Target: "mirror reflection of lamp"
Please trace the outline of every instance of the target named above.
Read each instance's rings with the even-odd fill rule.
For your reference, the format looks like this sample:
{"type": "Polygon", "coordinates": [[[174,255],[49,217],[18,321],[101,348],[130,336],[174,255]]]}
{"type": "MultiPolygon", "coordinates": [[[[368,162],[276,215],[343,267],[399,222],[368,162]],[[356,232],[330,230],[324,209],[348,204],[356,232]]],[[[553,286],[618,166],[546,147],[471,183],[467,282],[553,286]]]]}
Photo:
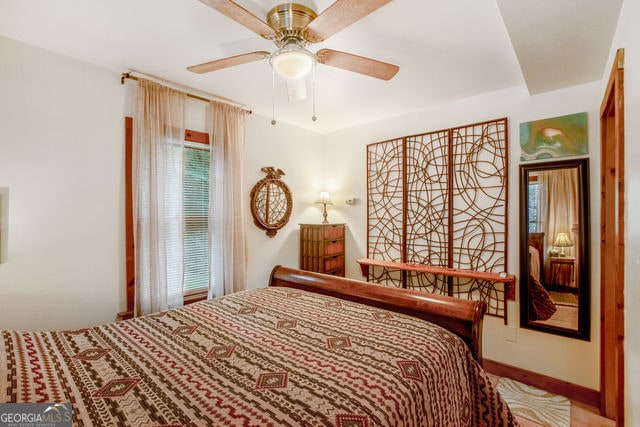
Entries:
{"type": "Polygon", "coordinates": [[[319,196],[317,200],[316,199],[315,204],[322,204],[323,206],[323,220],[322,224],[328,224],[326,206],[329,205],[333,205],[333,203],[330,198],[330,194],[326,191],[322,191],[319,196]]]}
{"type": "Polygon", "coordinates": [[[564,257],[565,255],[564,248],[567,247],[572,247],[573,243],[567,234],[568,233],[561,232],[556,235],[553,245],[554,246],[561,248],[561,251],[559,255],[560,257],[564,257]]]}

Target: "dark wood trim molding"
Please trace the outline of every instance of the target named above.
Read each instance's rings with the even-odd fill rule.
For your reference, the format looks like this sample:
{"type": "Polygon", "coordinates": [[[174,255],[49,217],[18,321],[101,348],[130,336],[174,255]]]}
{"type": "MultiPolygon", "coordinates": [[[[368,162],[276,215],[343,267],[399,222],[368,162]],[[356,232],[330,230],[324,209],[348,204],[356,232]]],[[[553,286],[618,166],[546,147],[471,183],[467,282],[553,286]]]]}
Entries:
{"type": "Polygon", "coordinates": [[[117,313],[115,321],[120,321],[134,318],[134,312],[132,311],[125,311],[117,313]]]}
{"type": "Polygon", "coordinates": [[[206,290],[199,290],[197,291],[193,291],[184,293],[183,298],[183,304],[186,305],[201,301],[206,300],[208,296],[208,291],[206,290]]]}
{"type": "Polygon", "coordinates": [[[125,237],[126,275],[126,312],[128,317],[133,317],[135,296],[135,258],[134,235],[133,190],[132,165],[133,159],[133,117],[125,117],[125,230],[126,234],[125,237]]]}
{"type": "Polygon", "coordinates": [[[185,132],[184,140],[187,141],[199,143],[209,145],[209,134],[205,132],[202,132],[186,129],[185,132]]]}
{"type": "Polygon", "coordinates": [[[601,200],[600,225],[600,377],[601,398],[600,408],[603,415],[616,421],[618,425],[624,425],[625,406],[624,313],[625,210],[624,117],[624,49],[618,49],[603,98],[600,111],[600,187],[601,200]]]}
{"type": "Polygon", "coordinates": [[[600,404],[600,392],[589,388],[571,383],[551,377],[488,359],[484,359],[483,368],[490,373],[502,377],[507,377],[525,384],[567,397],[571,400],[579,402],[593,407],[598,408],[600,404]]]}

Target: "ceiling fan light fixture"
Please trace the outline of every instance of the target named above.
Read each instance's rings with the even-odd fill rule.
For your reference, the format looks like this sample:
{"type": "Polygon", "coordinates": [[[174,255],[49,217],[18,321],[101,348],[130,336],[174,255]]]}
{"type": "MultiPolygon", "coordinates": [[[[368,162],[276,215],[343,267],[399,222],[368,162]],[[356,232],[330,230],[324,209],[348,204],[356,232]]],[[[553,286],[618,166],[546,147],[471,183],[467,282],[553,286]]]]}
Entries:
{"type": "Polygon", "coordinates": [[[311,52],[301,47],[294,44],[290,44],[277,50],[270,55],[269,61],[274,70],[281,76],[286,79],[300,79],[306,77],[311,71],[316,62],[316,56],[311,52]]]}

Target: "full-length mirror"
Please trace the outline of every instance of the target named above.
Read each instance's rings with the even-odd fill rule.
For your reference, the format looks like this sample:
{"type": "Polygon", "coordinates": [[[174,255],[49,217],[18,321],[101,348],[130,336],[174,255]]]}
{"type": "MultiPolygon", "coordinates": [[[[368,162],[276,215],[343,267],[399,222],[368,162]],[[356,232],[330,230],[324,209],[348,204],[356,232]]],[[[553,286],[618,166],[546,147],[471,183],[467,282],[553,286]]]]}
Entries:
{"type": "Polygon", "coordinates": [[[588,158],[520,165],[520,300],[521,326],[527,328],[588,340],[590,328],[589,207],[588,158]]]}

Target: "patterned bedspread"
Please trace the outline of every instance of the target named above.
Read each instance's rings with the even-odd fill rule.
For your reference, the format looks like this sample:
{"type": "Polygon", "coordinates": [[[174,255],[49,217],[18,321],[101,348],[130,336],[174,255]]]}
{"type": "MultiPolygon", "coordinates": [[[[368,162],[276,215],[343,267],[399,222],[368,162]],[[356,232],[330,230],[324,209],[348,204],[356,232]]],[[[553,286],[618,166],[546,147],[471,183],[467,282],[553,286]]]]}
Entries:
{"type": "Polygon", "coordinates": [[[3,332],[0,344],[0,402],[72,402],[74,426],[98,426],[117,425],[148,426],[174,425],[219,426],[495,426],[515,424],[505,403],[459,337],[436,326],[411,317],[326,296],[278,287],[252,290],[140,318],[80,330],[49,332],[3,332]]]}

